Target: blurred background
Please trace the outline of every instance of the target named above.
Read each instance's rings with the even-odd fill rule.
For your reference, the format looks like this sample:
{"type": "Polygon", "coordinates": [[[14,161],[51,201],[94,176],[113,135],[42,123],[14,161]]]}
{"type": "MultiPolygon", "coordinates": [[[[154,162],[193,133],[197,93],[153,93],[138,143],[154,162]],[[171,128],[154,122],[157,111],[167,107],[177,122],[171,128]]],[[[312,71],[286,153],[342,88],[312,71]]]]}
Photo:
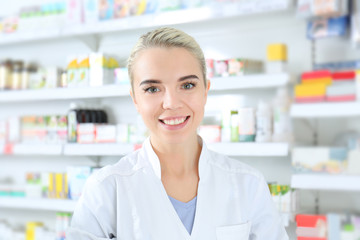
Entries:
{"type": "Polygon", "coordinates": [[[193,36],[203,49],[207,64],[207,77],[212,81],[204,119],[199,131],[209,148],[237,159],[257,168],[265,175],[271,193],[291,239],[303,240],[308,239],[360,239],[360,0],[171,0],[26,0],[8,1],[0,0],[0,240],[41,239],[66,239],[65,231],[71,220],[71,215],[87,178],[101,167],[118,161],[120,157],[140,147],[148,133],[130,100],[126,60],[135,42],[141,34],[160,26],[174,26],[193,36]]]}

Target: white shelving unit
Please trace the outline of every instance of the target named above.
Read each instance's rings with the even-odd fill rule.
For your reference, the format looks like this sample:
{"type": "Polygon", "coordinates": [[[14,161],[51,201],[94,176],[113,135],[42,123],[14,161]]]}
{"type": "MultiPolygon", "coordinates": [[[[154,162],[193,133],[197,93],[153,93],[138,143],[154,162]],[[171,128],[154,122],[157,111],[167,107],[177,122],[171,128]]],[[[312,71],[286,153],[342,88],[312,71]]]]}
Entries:
{"type": "Polygon", "coordinates": [[[323,103],[293,104],[291,108],[291,117],[296,118],[323,118],[334,117],[332,118],[341,117],[360,117],[360,102],[342,102],[340,103],[323,103]]]}
{"type": "Polygon", "coordinates": [[[134,145],[132,144],[118,144],[114,143],[112,144],[65,144],[64,146],[63,153],[64,155],[75,156],[120,156],[125,155],[133,151],[134,149],[134,145]]]}
{"type": "Polygon", "coordinates": [[[277,74],[258,74],[239,76],[224,77],[212,78],[211,81],[211,91],[231,90],[238,89],[261,88],[271,88],[285,86],[291,82],[291,78],[289,74],[285,73],[281,73],[277,74]]]}
{"type": "Polygon", "coordinates": [[[52,155],[57,156],[62,154],[62,145],[60,144],[17,144],[13,145],[13,155],[52,155]]]}
{"type": "Polygon", "coordinates": [[[77,99],[103,98],[117,97],[121,97],[130,96],[129,91],[131,86],[117,85],[105,85],[100,87],[63,88],[49,89],[27,90],[16,90],[6,91],[0,92],[0,103],[16,102],[31,101],[54,100],[77,99]]]}
{"type": "Polygon", "coordinates": [[[293,174],[291,181],[291,187],[297,189],[318,190],[341,191],[360,191],[360,176],[348,175],[338,175],[316,174],[293,174]]]}
{"type": "Polygon", "coordinates": [[[284,157],[288,156],[289,150],[289,143],[258,143],[248,142],[246,143],[216,143],[208,144],[209,149],[230,156],[243,156],[264,157],[284,157]]]}
{"type": "Polygon", "coordinates": [[[76,201],[72,200],[49,199],[40,199],[8,197],[0,197],[0,208],[11,208],[29,210],[39,210],[59,212],[73,212],[77,203],[76,201]]]}
{"type": "MultiPolygon", "coordinates": [[[[7,155],[48,155],[59,156],[63,155],[68,156],[122,156],[134,151],[134,144],[105,143],[93,144],[78,144],[74,143],[74,144],[30,144],[13,144],[13,153],[7,155]]],[[[238,143],[212,143],[208,144],[209,149],[231,156],[245,156],[262,157],[260,156],[269,157],[283,157],[288,156],[289,150],[289,143],[258,143],[252,142],[242,143],[238,143]]],[[[3,154],[4,146],[0,150],[0,154],[3,154]]]]}
{"type": "Polygon", "coordinates": [[[97,23],[89,24],[81,24],[70,26],[64,26],[58,29],[44,30],[40,30],[29,33],[20,33],[6,34],[0,38],[0,46],[17,43],[21,43],[31,41],[47,40],[79,36],[85,36],[130,30],[167,25],[187,23],[225,18],[237,16],[243,16],[260,13],[276,12],[289,10],[292,6],[292,1],[288,0],[273,0],[271,1],[254,1],[246,3],[230,3],[228,4],[220,3],[202,7],[190,9],[165,12],[125,18],[115,20],[101,21],[97,23]]]}
{"type": "MultiPolygon", "coordinates": [[[[121,97],[130,97],[129,90],[130,92],[130,85],[106,85],[99,87],[60,88],[52,89],[24,90],[13,90],[0,92],[0,103],[31,101],[55,100],[78,99],[104,98],[121,97]]],[[[211,92],[215,92],[227,90],[234,90],[254,88],[268,88],[284,86],[291,82],[291,78],[289,74],[285,73],[279,74],[258,74],[233,77],[220,77],[211,79],[211,92]]]]}

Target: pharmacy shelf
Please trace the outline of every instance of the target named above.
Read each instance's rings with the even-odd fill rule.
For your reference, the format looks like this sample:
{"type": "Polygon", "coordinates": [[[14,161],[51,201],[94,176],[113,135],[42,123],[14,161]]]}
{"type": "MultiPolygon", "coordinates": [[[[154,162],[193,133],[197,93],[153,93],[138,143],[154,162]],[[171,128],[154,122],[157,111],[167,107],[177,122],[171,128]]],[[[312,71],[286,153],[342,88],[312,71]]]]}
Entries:
{"type": "Polygon", "coordinates": [[[76,201],[72,200],[49,199],[24,198],[8,197],[0,197],[0,208],[10,208],[14,209],[33,210],[43,210],[47,211],[66,212],[73,212],[77,203],[76,201]]]}
{"type": "Polygon", "coordinates": [[[216,3],[202,7],[183,10],[172,11],[124,18],[115,20],[101,21],[97,23],[87,24],[75,24],[57,29],[33,31],[29,33],[19,33],[3,34],[0,39],[0,46],[17,43],[22,43],[32,41],[47,40],[78,36],[82,36],[115,32],[145,28],[151,28],[159,26],[167,25],[182,24],[226,18],[238,16],[246,16],[254,14],[273,12],[286,11],[290,9],[293,5],[291,0],[272,0],[270,1],[249,1],[245,3],[216,3]]]}
{"type": "MultiPolygon", "coordinates": [[[[12,90],[0,92],[0,103],[31,101],[56,100],[78,99],[95,98],[105,98],[130,96],[129,91],[131,86],[127,85],[105,85],[98,87],[89,87],[67,88],[44,89],[30,90],[12,90]]],[[[231,77],[211,78],[211,91],[217,91],[230,90],[254,88],[267,88],[284,86],[291,82],[289,74],[283,73],[279,74],[260,74],[248,75],[237,77],[231,77]]]]}
{"type": "Polygon", "coordinates": [[[75,156],[122,156],[127,154],[133,151],[134,149],[134,144],[126,144],[110,143],[106,144],[104,143],[100,143],[98,144],[65,144],[63,149],[63,153],[64,155],[75,156]]]}
{"type": "Polygon", "coordinates": [[[131,86],[123,85],[105,85],[100,87],[89,87],[67,88],[41,89],[33,90],[18,90],[4,91],[0,92],[0,103],[31,101],[54,100],[78,99],[93,98],[105,98],[126,96],[130,96],[129,91],[131,86]]]}
{"type": "Polygon", "coordinates": [[[292,118],[316,118],[339,117],[360,117],[360,102],[342,102],[340,103],[319,103],[309,104],[311,103],[303,104],[293,104],[291,108],[291,112],[290,113],[292,118]]]}
{"type": "Polygon", "coordinates": [[[62,145],[60,144],[14,144],[13,147],[12,154],[15,155],[61,155],[62,153],[62,145]]]}
{"type": "Polygon", "coordinates": [[[60,144],[5,144],[1,145],[0,146],[0,155],[53,155],[61,155],[62,153],[63,146],[60,144]]]}
{"type": "Polygon", "coordinates": [[[319,190],[342,191],[360,191],[360,176],[350,175],[343,175],[311,174],[293,174],[291,181],[291,187],[296,189],[319,190]]]}
{"type": "Polygon", "coordinates": [[[208,144],[208,148],[214,151],[224,154],[228,156],[243,156],[264,157],[282,157],[288,156],[289,150],[289,143],[253,143],[247,142],[249,143],[214,143],[208,144]]]}
{"type": "Polygon", "coordinates": [[[278,87],[285,86],[291,82],[290,74],[285,73],[281,73],[277,74],[258,74],[239,76],[223,77],[211,78],[211,91],[232,90],[240,89],[259,88],[273,88],[278,87]]]}

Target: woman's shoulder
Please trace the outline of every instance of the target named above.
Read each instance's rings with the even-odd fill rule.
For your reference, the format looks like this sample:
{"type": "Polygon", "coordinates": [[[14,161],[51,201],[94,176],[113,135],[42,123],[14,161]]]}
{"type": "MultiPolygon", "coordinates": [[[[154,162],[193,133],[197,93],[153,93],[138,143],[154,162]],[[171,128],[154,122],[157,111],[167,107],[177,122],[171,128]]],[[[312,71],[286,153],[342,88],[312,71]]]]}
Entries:
{"type": "Polygon", "coordinates": [[[261,172],[253,167],[245,163],[240,160],[232,158],[220,153],[209,150],[209,156],[208,163],[220,171],[242,175],[249,175],[259,179],[263,179],[264,178],[261,172]]]}
{"type": "Polygon", "coordinates": [[[139,159],[139,150],[137,150],[121,158],[119,161],[112,165],[108,165],[103,167],[96,172],[92,175],[93,180],[95,180],[98,182],[102,182],[106,179],[113,177],[122,177],[131,176],[135,173],[140,169],[145,166],[144,162],[139,159]]]}

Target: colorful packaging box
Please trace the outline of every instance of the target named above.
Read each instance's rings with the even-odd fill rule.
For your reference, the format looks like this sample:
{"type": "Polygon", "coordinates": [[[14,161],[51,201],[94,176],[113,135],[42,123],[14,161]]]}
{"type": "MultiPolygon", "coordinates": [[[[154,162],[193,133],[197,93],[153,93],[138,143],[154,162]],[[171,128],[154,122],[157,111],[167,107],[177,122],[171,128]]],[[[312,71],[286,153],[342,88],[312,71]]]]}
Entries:
{"type": "Polygon", "coordinates": [[[269,44],[267,47],[267,60],[270,61],[287,61],[287,46],[284,44],[279,43],[277,44],[269,44]]]}
{"type": "Polygon", "coordinates": [[[77,58],[78,64],[78,76],[76,84],[77,87],[84,87],[89,86],[90,76],[90,67],[89,56],[87,55],[82,55],[77,58]]]}
{"type": "Polygon", "coordinates": [[[215,76],[214,61],[213,59],[206,59],[206,77],[209,79],[213,78],[215,76]]]}
{"type": "Polygon", "coordinates": [[[203,139],[206,143],[211,143],[220,142],[221,138],[221,126],[217,125],[201,125],[200,127],[199,125],[198,132],[199,134],[203,139]]]}
{"type": "Polygon", "coordinates": [[[115,125],[106,124],[102,125],[96,125],[96,131],[95,142],[100,143],[112,143],[116,142],[117,135],[116,137],[117,130],[115,125]]]}
{"type": "Polygon", "coordinates": [[[99,19],[102,20],[106,20],[113,19],[114,17],[114,0],[99,0],[99,6],[98,4],[99,10],[99,19]]]}
{"type": "Polygon", "coordinates": [[[96,124],[90,123],[79,123],[77,127],[77,142],[80,143],[94,143],[96,140],[96,124]]]}
{"type": "Polygon", "coordinates": [[[69,166],[68,168],[67,166],[68,186],[68,198],[73,200],[77,200],[79,199],[81,195],[86,182],[91,173],[91,167],[87,166],[69,166]]]}
{"type": "Polygon", "coordinates": [[[292,165],[295,172],[303,173],[310,172],[320,172],[338,174],[346,171],[347,167],[347,162],[348,156],[347,149],[343,148],[338,148],[316,147],[299,147],[294,149],[293,148],[292,161],[292,165]]]}
{"type": "Polygon", "coordinates": [[[217,77],[227,77],[229,76],[228,69],[228,61],[226,60],[216,60],[214,61],[215,75],[217,77]]]}

